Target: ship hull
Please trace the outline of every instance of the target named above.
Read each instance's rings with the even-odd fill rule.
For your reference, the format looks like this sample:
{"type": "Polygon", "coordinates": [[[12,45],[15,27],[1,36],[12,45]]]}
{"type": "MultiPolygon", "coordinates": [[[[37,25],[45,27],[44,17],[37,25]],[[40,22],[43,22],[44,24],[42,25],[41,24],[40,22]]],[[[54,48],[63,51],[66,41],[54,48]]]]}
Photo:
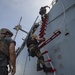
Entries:
{"type": "MultiPolygon", "coordinates": [[[[55,2],[55,4],[50,11],[47,16],[46,23],[44,31],[44,33],[43,37],[47,38],[46,39],[46,40],[45,44],[43,41],[43,43],[39,45],[41,53],[42,52],[44,52],[46,50],[49,52],[43,55],[45,59],[46,60],[51,59],[51,61],[50,62],[46,62],[47,67],[48,66],[51,66],[54,70],[55,68],[54,72],[49,72],[48,75],[75,75],[75,64],[74,66],[75,62],[74,58],[75,56],[75,0],[58,0],[56,4],[55,2]],[[41,45],[43,44],[43,46],[41,45]]],[[[26,44],[22,51],[18,58],[17,57],[18,68],[17,66],[18,70],[17,68],[18,73],[20,70],[20,73],[18,74],[23,75],[45,75],[46,73],[42,71],[38,71],[36,70],[37,66],[37,59],[36,57],[32,58],[34,57],[29,57],[28,54],[26,44]],[[20,62],[20,66],[19,64],[20,62]]],[[[42,33],[40,31],[41,25],[40,25],[35,32],[39,37],[42,36],[38,34],[42,33]]],[[[17,73],[15,74],[17,75],[17,73]]]]}

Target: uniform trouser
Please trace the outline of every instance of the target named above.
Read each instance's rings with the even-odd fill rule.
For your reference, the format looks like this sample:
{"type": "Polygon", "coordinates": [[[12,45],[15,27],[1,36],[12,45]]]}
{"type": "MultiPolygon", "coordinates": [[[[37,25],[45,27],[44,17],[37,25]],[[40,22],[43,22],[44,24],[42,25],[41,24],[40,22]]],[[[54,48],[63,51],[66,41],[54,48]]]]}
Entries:
{"type": "Polygon", "coordinates": [[[45,64],[44,59],[44,58],[41,53],[39,48],[38,47],[38,46],[31,45],[29,48],[30,52],[32,53],[33,52],[38,59],[37,64],[40,64],[40,62],[43,66],[45,64]]]}
{"type": "Polygon", "coordinates": [[[6,66],[2,66],[1,68],[0,66],[0,75],[8,75],[8,68],[6,66]]]}

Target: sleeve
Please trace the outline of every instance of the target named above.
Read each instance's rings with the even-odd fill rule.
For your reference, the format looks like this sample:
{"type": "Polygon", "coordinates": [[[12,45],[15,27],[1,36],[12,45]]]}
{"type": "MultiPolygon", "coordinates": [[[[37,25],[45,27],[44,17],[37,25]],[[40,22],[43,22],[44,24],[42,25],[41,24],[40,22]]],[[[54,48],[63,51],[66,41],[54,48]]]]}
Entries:
{"type": "Polygon", "coordinates": [[[13,39],[10,43],[14,43],[16,47],[16,43],[13,39]]]}
{"type": "Polygon", "coordinates": [[[10,46],[10,43],[14,43],[16,47],[16,43],[13,39],[12,41],[12,38],[7,38],[6,36],[5,40],[10,46]]]}

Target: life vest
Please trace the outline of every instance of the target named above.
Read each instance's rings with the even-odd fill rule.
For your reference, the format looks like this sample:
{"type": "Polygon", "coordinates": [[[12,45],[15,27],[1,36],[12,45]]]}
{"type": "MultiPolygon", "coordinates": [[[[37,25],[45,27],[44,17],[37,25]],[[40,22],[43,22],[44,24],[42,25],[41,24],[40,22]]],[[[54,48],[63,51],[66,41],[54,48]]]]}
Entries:
{"type": "Polygon", "coordinates": [[[38,46],[38,43],[36,39],[32,40],[32,37],[29,37],[27,40],[27,44],[29,56],[30,56],[34,57],[35,55],[35,50],[34,52],[30,52],[29,46],[32,44],[35,44],[33,45],[38,46]]]}

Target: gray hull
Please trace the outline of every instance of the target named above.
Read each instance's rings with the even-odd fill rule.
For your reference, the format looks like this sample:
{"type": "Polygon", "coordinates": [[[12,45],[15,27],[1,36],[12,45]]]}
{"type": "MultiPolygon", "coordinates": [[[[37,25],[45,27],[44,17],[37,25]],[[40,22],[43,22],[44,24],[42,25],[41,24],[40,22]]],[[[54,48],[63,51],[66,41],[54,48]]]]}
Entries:
{"type": "MultiPolygon", "coordinates": [[[[52,8],[48,14],[48,17],[46,23],[45,29],[44,31],[45,33],[43,37],[47,38],[46,39],[46,41],[45,45],[42,46],[44,47],[41,47],[41,52],[45,52],[43,51],[48,50],[48,53],[47,53],[43,55],[45,58],[45,60],[48,60],[50,57],[51,61],[50,62],[46,62],[47,67],[48,66],[52,66],[53,69],[55,69],[57,70],[53,72],[49,72],[48,75],[75,75],[75,59],[74,61],[75,55],[75,0],[58,0],[57,2],[52,8]],[[56,32],[60,31],[60,35],[59,33],[57,34],[54,33],[58,33],[56,32]]],[[[21,45],[25,48],[22,48],[22,50],[18,57],[17,58],[17,73],[14,75],[46,75],[45,72],[41,71],[36,71],[37,63],[37,59],[36,57],[32,58],[31,56],[29,60],[29,58],[27,50],[27,47],[25,45],[21,45]]],[[[41,24],[36,31],[35,33],[39,36],[40,32],[41,24]]],[[[41,43],[40,47],[41,45],[42,45],[41,43]]]]}

